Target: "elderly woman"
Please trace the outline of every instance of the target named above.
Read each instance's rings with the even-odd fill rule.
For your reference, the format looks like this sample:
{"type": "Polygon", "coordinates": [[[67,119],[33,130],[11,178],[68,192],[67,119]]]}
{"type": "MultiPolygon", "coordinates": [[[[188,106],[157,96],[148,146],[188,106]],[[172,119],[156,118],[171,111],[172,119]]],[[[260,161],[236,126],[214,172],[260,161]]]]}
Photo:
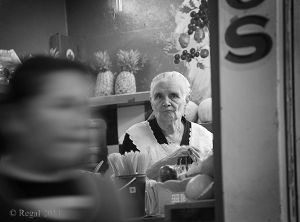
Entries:
{"type": "Polygon", "coordinates": [[[126,152],[135,151],[148,152],[151,164],[147,172],[147,176],[152,179],[157,179],[159,174],[159,169],[163,166],[176,164],[178,159],[183,156],[189,156],[195,161],[202,161],[212,155],[212,134],[202,126],[188,121],[184,117],[185,109],[189,101],[190,91],[190,85],[187,79],[180,73],[174,71],[159,74],[152,80],[150,88],[150,100],[154,117],[146,121],[138,123],[129,128],[126,133],[124,139],[120,152],[122,155],[126,152]]]}

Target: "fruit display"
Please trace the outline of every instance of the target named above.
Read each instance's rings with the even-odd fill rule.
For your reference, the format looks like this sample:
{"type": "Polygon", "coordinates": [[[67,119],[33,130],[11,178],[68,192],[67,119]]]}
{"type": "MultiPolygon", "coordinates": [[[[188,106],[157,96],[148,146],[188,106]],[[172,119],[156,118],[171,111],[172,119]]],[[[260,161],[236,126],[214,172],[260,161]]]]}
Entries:
{"type": "Polygon", "coordinates": [[[202,162],[201,173],[201,174],[205,174],[213,178],[214,178],[214,159],[213,155],[211,155],[202,162]]]}
{"type": "Polygon", "coordinates": [[[207,0],[201,0],[201,3],[199,7],[199,10],[197,11],[194,10],[190,12],[190,16],[191,18],[189,26],[188,34],[193,34],[194,30],[195,32],[197,28],[204,28],[204,27],[209,25],[208,16],[208,5],[207,0]]]}
{"type": "Polygon", "coordinates": [[[94,61],[96,69],[98,72],[96,83],[95,92],[95,96],[103,96],[112,95],[114,90],[114,76],[112,72],[110,70],[111,66],[111,62],[110,57],[106,51],[99,51],[95,53],[94,54],[94,61]]]}
{"type": "Polygon", "coordinates": [[[194,38],[194,39],[197,43],[201,43],[202,41],[205,37],[205,33],[203,29],[198,27],[197,27],[195,31],[194,38]]]}
{"type": "Polygon", "coordinates": [[[188,121],[192,122],[196,122],[198,118],[198,105],[192,101],[189,101],[186,106],[185,113],[185,117],[188,121]]]}
{"type": "Polygon", "coordinates": [[[137,50],[132,50],[128,51],[120,50],[117,55],[118,63],[119,67],[121,68],[121,72],[118,75],[116,79],[115,86],[115,94],[134,93],[136,92],[136,83],[134,74],[141,69],[144,65],[144,59],[141,55],[141,53],[137,50]]]}
{"type": "Polygon", "coordinates": [[[8,69],[3,67],[0,63],[0,85],[8,85],[9,83],[10,75],[11,75],[8,69]]]}
{"type": "Polygon", "coordinates": [[[211,177],[204,174],[199,174],[191,179],[187,184],[186,186],[185,193],[186,197],[191,200],[198,200],[209,199],[213,198],[214,194],[214,188],[213,190],[214,183],[211,177]]]}
{"type": "Polygon", "coordinates": [[[164,182],[170,180],[177,180],[177,173],[175,169],[170,166],[166,165],[164,166],[162,166],[159,171],[159,178],[161,182],[164,182]]]}
{"type": "Polygon", "coordinates": [[[178,7],[172,6],[170,9],[174,18],[175,26],[173,30],[169,33],[162,33],[159,38],[164,46],[162,50],[168,57],[169,55],[170,62],[174,64],[174,70],[183,70],[182,73],[186,76],[190,83],[191,89],[190,99],[198,105],[200,104],[202,100],[211,96],[211,70],[210,47],[210,37],[208,9],[208,0],[183,0],[178,7]]]}
{"type": "Polygon", "coordinates": [[[214,178],[214,164],[213,155],[208,156],[205,160],[201,161],[193,162],[189,167],[188,171],[186,172],[186,176],[189,177],[196,176],[194,175],[201,174],[205,174],[213,178],[214,178]]]}
{"type": "Polygon", "coordinates": [[[179,39],[180,46],[183,48],[186,48],[189,44],[190,40],[190,36],[186,33],[181,33],[179,39]]]}
{"type": "Polygon", "coordinates": [[[198,121],[199,123],[203,123],[212,122],[212,98],[206,98],[208,99],[204,99],[199,105],[198,110],[198,121]]]}
{"type": "Polygon", "coordinates": [[[174,64],[178,64],[182,61],[191,62],[192,59],[196,59],[199,62],[197,58],[207,58],[209,55],[209,49],[202,47],[200,43],[202,43],[205,38],[205,34],[207,29],[209,25],[208,16],[208,5],[207,0],[201,0],[199,7],[196,7],[193,1],[189,1],[189,7],[185,5],[185,6],[181,8],[181,12],[185,13],[189,13],[190,19],[188,26],[187,32],[181,33],[178,40],[180,45],[182,49],[186,49],[191,41],[191,37],[193,34],[193,38],[198,45],[199,43],[199,47],[190,48],[190,50],[182,50],[180,55],[179,53],[174,55],[174,64]]]}
{"type": "Polygon", "coordinates": [[[13,49],[10,50],[0,49],[0,84],[3,85],[8,85],[11,78],[16,68],[20,63],[21,65],[21,60],[13,49]]]}
{"type": "Polygon", "coordinates": [[[20,59],[16,53],[13,49],[10,50],[0,49],[0,65],[4,68],[8,69],[8,70],[10,73],[14,72],[15,68],[21,63],[20,59]]]}

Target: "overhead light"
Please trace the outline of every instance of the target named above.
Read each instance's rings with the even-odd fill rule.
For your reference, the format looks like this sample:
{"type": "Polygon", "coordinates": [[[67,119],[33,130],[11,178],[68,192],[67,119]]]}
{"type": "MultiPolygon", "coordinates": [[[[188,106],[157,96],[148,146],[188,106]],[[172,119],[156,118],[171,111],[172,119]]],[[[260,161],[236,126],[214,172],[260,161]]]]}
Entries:
{"type": "Polygon", "coordinates": [[[122,12],[123,10],[123,0],[114,0],[115,3],[114,6],[116,12],[122,12]]]}

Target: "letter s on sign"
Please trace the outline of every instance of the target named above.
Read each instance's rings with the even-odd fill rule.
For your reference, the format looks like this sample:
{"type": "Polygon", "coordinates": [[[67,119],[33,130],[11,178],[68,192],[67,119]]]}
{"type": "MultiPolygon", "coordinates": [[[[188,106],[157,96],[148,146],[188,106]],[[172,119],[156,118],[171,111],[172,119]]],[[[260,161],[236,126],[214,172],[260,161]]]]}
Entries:
{"type": "Polygon", "coordinates": [[[237,29],[242,26],[246,25],[255,24],[264,27],[268,21],[268,19],[264,17],[255,15],[257,16],[248,16],[235,20],[227,29],[225,33],[225,40],[227,45],[233,48],[255,47],[255,51],[253,53],[246,55],[239,55],[235,54],[230,51],[227,54],[225,58],[230,61],[236,63],[248,63],[256,61],[264,57],[271,51],[272,45],[272,40],[270,36],[265,33],[260,33],[246,34],[240,35],[237,33],[237,29]]]}

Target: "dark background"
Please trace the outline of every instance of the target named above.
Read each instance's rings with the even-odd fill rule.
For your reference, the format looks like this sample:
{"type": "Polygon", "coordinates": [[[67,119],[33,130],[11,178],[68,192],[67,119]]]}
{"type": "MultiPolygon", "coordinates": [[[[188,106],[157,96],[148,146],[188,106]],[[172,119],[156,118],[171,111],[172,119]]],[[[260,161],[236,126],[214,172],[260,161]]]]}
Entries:
{"type": "Polygon", "coordinates": [[[56,33],[64,35],[68,35],[76,39],[84,39],[85,44],[83,44],[85,54],[84,59],[89,62],[94,52],[98,50],[107,50],[110,54],[113,60],[112,72],[120,72],[115,61],[115,56],[119,49],[137,49],[148,58],[144,69],[136,73],[137,91],[145,91],[149,90],[149,85],[152,78],[159,73],[165,71],[178,70],[185,74],[186,71],[183,65],[175,65],[173,62],[173,56],[165,54],[162,49],[166,45],[161,36],[169,37],[175,28],[175,20],[170,12],[172,4],[176,9],[183,0],[123,0],[123,12],[115,12],[112,6],[114,1],[108,0],[24,0],[0,0],[0,49],[14,49],[21,58],[26,54],[45,53],[49,52],[49,38],[56,33]]]}
{"type": "Polygon", "coordinates": [[[14,49],[19,56],[31,53],[45,53],[49,51],[49,36],[58,32],[66,35],[67,31],[65,1],[61,0],[48,0],[44,1],[34,0],[0,0],[0,49],[14,49]]]}

